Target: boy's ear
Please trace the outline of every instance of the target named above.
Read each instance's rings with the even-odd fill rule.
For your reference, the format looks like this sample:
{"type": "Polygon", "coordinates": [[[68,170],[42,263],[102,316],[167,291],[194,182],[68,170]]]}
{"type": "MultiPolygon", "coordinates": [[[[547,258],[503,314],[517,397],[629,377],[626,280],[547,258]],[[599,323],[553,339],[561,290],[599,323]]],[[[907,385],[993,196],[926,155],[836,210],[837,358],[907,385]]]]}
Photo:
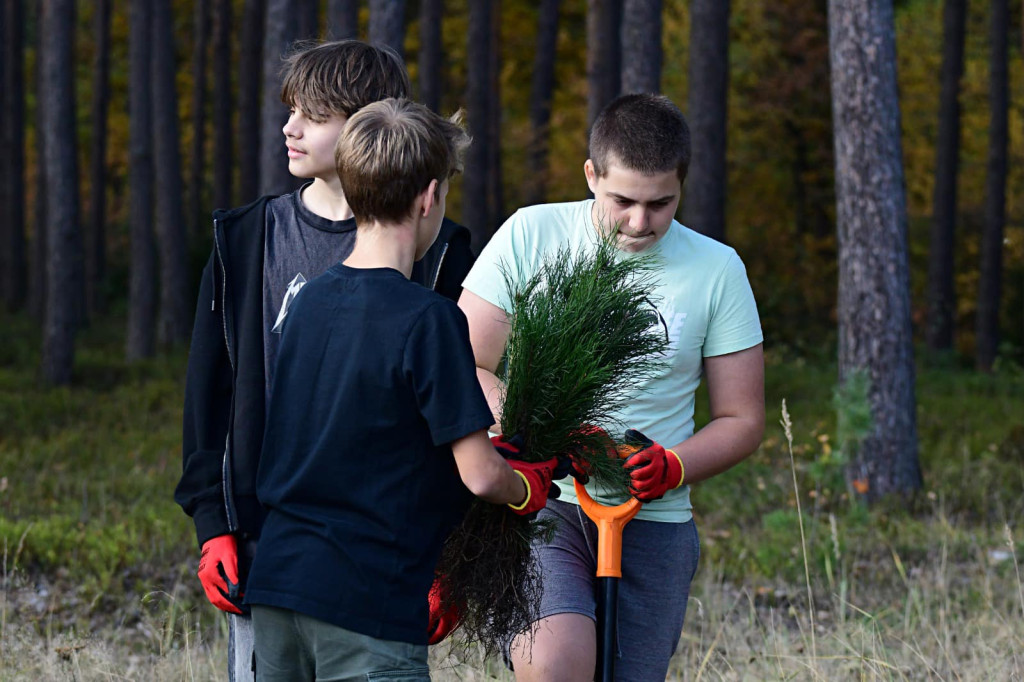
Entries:
{"type": "Polygon", "coordinates": [[[596,194],[597,173],[592,159],[588,158],[584,164],[584,171],[587,183],[591,193],[596,194]]]}
{"type": "Polygon", "coordinates": [[[422,217],[427,217],[432,210],[437,200],[437,194],[439,186],[438,181],[434,178],[421,194],[420,198],[422,202],[422,217]]]}

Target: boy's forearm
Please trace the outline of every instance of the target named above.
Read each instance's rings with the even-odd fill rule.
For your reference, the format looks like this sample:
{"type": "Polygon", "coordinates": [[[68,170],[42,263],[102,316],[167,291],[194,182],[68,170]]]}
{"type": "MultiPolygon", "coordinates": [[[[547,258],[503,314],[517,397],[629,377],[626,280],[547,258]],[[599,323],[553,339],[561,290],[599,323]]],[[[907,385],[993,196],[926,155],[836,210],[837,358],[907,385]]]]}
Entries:
{"type": "Polygon", "coordinates": [[[477,378],[489,406],[495,422],[488,430],[492,433],[498,435],[502,434],[500,426],[502,404],[504,393],[504,388],[503,383],[493,372],[477,366],[477,378]]]}
{"type": "Polygon", "coordinates": [[[493,446],[483,430],[455,441],[451,446],[460,477],[468,489],[476,496],[488,502],[496,504],[518,504],[525,500],[527,492],[525,484],[493,446]]]}
{"type": "Polygon", "coordinates": [[[673,446],[668,446],[677,453],[684,466],[684,483],[695,483],[714,476],[727,470],[740,462],[754,452],[760,444],[764,428],[763,418],[759,421],[753,418],[735,417],[721,417],[713,420],[687,440],[673,446]]]}

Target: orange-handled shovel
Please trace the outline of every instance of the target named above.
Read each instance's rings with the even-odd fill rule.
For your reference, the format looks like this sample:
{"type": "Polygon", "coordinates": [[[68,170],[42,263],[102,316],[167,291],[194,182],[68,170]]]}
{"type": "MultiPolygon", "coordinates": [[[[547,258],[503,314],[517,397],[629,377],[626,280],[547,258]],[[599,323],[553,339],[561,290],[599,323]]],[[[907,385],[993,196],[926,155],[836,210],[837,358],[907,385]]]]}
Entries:
{"type": "MultiPolygon", "coordinates": [[[[633,498],[618,506],[604,506],[593,500],[583,485],[575,480],[575,490],[579,503],[589,518],[598,526],[597,572],[598,584],[597,619],[598,632],[597,643],[597,666],[595,682],[613,682],[616,642],[618,582],[621,577],[622,535],[624,527],[639,511],[641,503],[633,498]]],[[[625,452],[620,451],[620,456],[628,456],[636,450],[624,448],[625,452]]]]}

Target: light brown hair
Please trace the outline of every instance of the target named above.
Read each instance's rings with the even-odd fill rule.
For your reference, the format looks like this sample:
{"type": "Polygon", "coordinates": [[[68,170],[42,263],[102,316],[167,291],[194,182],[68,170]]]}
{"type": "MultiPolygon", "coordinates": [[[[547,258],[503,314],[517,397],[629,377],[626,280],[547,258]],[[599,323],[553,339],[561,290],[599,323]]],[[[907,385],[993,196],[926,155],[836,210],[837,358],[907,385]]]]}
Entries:
{"type": "Polygon", "coordinates": [[[348,117],[366,105],[390,97],[407,97],[411,89],[409,78],[402,60],[391,48],[369,44],[356,40],[344,40],[322,43],[298,43],[293,53],[285,59],[281,99],[289,107],[301,109],[309,118],[323,120],[336,113],[348,117]]]}
{"type": "Polygon", "coordinates": [[[650,94],[630,94],[615,99],[599,114],[592,127],[589,144],[589,156],[599,177],[604,177],[612,161],[617,161],[626,168],[648,175],[675,170],[681,183],[685,180],[690,160],[691,148],[689,129],[681,110],[665,96],[650,94]]]}
{"type": "Polygon", "coordinates": [[[461,111],[448,120],[424,106],[405,99],[390,98],[366,106],[351,116],[340,135],[335,152],[335,160],[344,193],[358,224],[373,222],[398,223],[410,216],[414,200],[434,179],[441,183],[462,170],[462,156],[471,139],[460,124],[461,111]]]}

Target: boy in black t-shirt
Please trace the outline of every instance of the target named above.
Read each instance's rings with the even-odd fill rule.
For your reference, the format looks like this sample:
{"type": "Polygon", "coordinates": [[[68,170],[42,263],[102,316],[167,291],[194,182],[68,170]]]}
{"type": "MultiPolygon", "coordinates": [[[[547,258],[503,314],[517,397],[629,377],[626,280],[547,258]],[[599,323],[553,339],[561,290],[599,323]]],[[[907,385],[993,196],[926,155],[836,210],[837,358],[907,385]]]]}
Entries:
{"type": "Polygon", "coordinates": [[[457,171],[468,137],[459,126],[408,100],[388,99],[365,107],[350,118],[337,144],[336,159],[342,186],[358,223],[356,244],[350,256],[307,284],[294,300],[284,324],[257,482],[257,495],[268,514],[247,586],[246,601],[253,606],[257,680],[361,679],[372,673],[427,680],[428,592],[443,541],[464,514],[473,494],[526,515],[544,507],[557,460],[534,464],[502,458],[516,450],[504,441],[488,442],[485,429],[494,421],[477,381],[465,318],[453,302],[408,280],[414,264],[435,241],[444,213],[449,178],[457,171]]]}
{"type": "MultiPolygon", "coordinates": [[[[194,522],[201,553],[198,577],[211,604],[228,613],[228,681],[252,681],[252,626],[241,597],[264,517],[255,491],[267,406],[283,324],[295,294],[304,284],[349,255],[355,243],[356,223],[340,184],[334,156],[337,138],[348,117],[367,104],[391,97],[406,97],[412,89],[402,59],[392,49],[355,40],[300,45],[284,62],[281,100],[290,110],[278,150],[293,176],[310,180],[296,191],[276,197],[263,197],[247,206],[214,212],[213,249],[201,280],[186,381],[182,444],[183,468],[174,498],[194,522]]],[[[469,230],[445,219],[436,242],[415,268],[411,279],[454,300],[459,297],[462,280],[472,263],[469,230]]]]}

